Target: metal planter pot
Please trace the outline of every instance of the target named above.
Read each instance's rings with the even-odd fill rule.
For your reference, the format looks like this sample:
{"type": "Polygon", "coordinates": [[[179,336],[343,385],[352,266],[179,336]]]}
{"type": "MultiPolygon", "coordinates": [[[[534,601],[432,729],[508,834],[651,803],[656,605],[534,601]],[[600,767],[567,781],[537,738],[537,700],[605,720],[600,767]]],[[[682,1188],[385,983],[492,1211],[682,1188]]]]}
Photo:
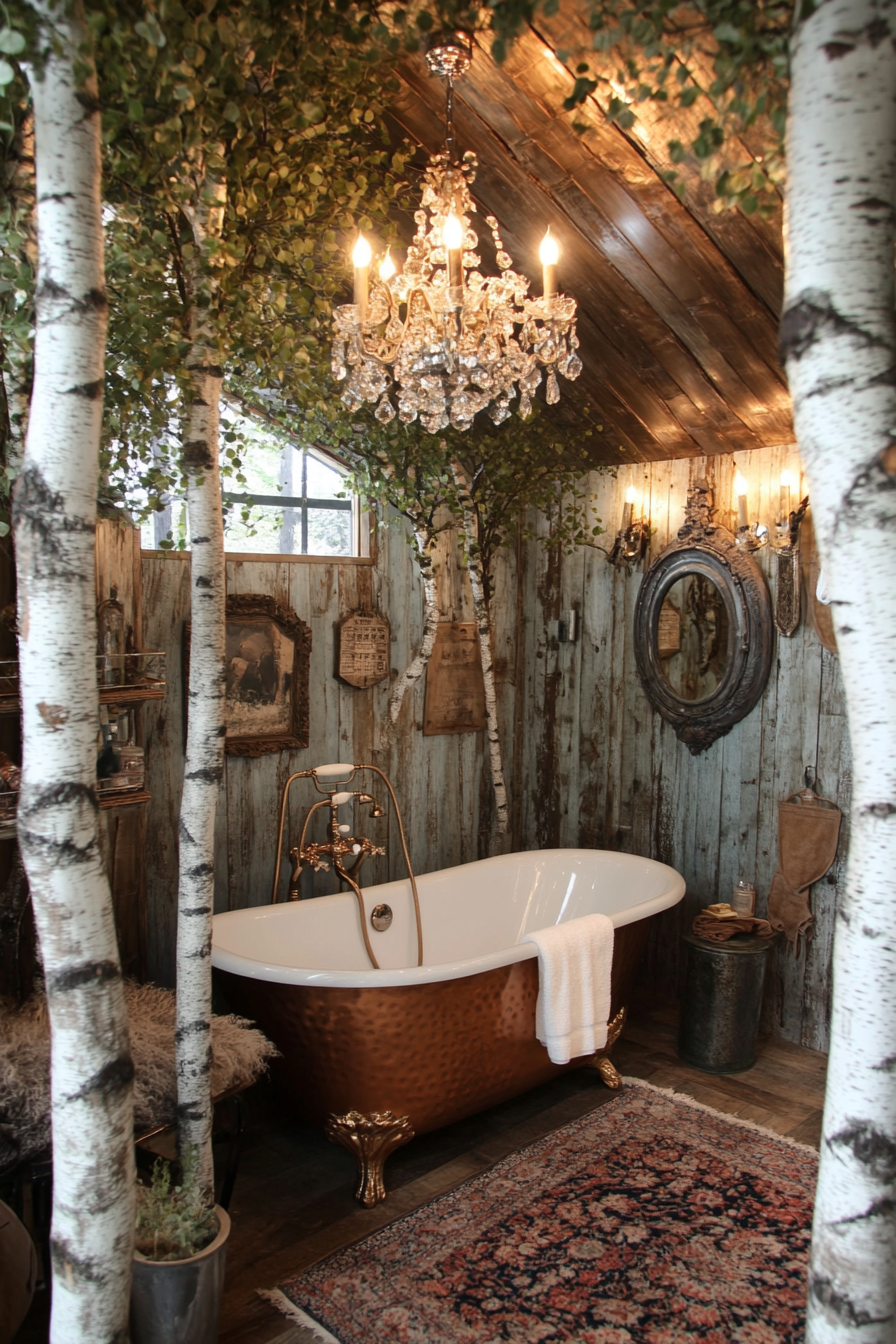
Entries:
{"type": "Polygon", "coordinates": [[[737,937],[722,943],[709,942],[692,933],[683,935],[687,962],[686,985],[679,1025],[678,1054],[682,1062],[707,1073],[724,1074],[743,1072],[754,1066],[767,960],[773,940],[752,935],[737,937]]]}
{"type": "Polygon", "coordinates": [[[178,1261],[152,1262],[136,1251],[133,1264],[130,1313],[130,1344],[217,1344],[219,1313],[224,1280],[227,1243],[231,1228],[230,1216],[219,1206],[215,1206],[219,1232],[212,1243],[192,1257],[178,1261]]]}

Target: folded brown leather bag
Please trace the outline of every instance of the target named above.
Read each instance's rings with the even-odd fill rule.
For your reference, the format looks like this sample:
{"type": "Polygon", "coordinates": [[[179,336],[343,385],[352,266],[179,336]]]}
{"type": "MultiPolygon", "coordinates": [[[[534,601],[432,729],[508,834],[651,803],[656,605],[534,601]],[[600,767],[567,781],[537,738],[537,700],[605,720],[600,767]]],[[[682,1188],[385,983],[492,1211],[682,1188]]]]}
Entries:
{"type": "Polygon", "coordinates": [[[806,933],[814,919],[809,902],[809,888],[828,872],[836,857],[842,815],[835,803],[817,796],[810,789],[804,789],[779,802],[778,865],[773,878],[768,900],[768,919],[774,931],[784,931],[790,950],[797,955],[799,936],[806,933]]]}

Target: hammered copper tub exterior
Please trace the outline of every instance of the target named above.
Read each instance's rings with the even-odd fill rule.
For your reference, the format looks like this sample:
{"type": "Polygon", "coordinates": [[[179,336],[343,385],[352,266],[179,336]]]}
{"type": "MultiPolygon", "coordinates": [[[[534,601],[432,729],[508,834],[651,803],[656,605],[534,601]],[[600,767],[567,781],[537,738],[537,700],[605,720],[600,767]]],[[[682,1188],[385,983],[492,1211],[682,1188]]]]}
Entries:
{"type": "MultiPolygon", "coordinates": [[[[576,1065],[555,1066],[535,1037],[535,1010],[538,988],[538,960],[534,958],[470,976],[427,984],[358,989],[281,984],[215,971],[234,1009],[257,1021],[284,1056],[275,1062],[275,1078],[289,1097],[297,1116],[322,1127],[331,1114],[387,1112],[409,1117],[416,1135],[436,1129],[510,1099],[576,1065]]],[[[627,1003],[649,928],[649,918],[615,930],[611,1018],[627,1003]]]]}

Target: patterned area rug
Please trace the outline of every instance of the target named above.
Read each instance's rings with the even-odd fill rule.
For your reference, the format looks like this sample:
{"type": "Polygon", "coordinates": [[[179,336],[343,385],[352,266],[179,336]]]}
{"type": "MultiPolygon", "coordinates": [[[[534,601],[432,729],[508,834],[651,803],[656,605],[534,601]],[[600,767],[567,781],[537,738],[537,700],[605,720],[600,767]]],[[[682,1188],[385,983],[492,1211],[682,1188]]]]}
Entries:
{"type": "Polygon", "coordinates": [[[818,1156],[813,1150],[631,1078],[618,1097],[395,1223],[264,1294],[294,1320],[313,1329],[316,1338],[338,1344],[552,1344],[684,1344],[798,1344],[803,1340],[807,1258],[818,1156]]]}

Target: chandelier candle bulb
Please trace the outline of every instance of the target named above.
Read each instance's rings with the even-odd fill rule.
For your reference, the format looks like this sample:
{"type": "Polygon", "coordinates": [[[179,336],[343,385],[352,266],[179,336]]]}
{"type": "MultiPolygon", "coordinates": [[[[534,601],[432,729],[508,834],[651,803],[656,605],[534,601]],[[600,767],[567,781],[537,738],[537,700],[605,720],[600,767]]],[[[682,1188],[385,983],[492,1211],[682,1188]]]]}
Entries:
{"type": "Polygon", "coordinates": [[[389,246],[378,268],[378,273],[380,280],[386,283],[396,275],[396,267],[391,255],[391,246],[389,246]]]}
{"type": "Polygon", "coordinates": [[[445,249],[447,258],[448,285],[450,289],[458,289],[462,287],[463,281],[462,259],[463,229],[460,221],[453,212],[446,217],[443,228],[443,245],[445,249]]]}
{"type": "Polygon", "coordinates": [[[735,478],[735,489],[737,497],[738,528],[748,528],[747,496],[748,484],[744,476],[738,471],[735,478]]]}
{"type": "Polygon", "coordinates": [[[352,258],[354,269],[354,303],[358,308],[361,321],[365,318],[368,305],[369,281],[369,268],[372,255],[370,245],[360,233],[353,249],[352,258]]]}
{"type": "Polygon", "coordinates": [[[556,276],[556,268],[559,257],[559,249],[556,239],[552,237],[549,227],[540,245],[539,254],[543,270],[543,294],[545,298],[553,297],[557,293],[556,276]]]}
{"type": "Polygon", "coordinates": [[[631,485],[626,492],[623,514],[623,530],[627,530],[631,527],[633,520],[633,514],[635,498],[635,489],[631,485]]]}

